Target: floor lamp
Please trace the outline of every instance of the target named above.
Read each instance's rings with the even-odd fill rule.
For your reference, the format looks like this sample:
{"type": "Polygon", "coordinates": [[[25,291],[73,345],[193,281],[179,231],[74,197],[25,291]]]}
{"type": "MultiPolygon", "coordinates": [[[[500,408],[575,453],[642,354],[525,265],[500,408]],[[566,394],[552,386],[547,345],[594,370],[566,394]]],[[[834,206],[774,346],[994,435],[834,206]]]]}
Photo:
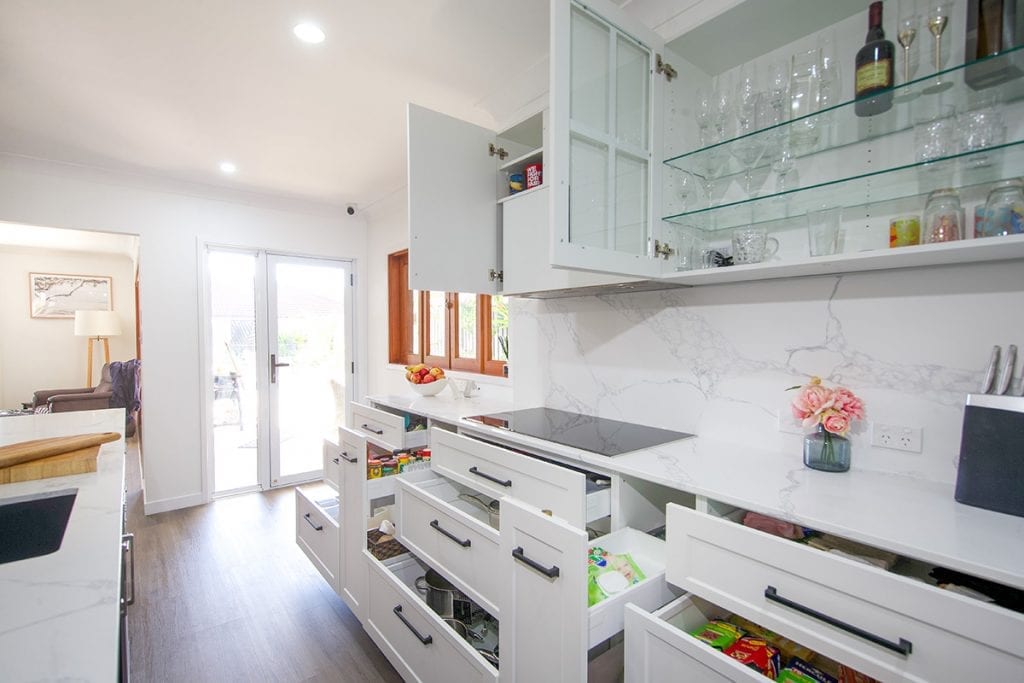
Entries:
{"type": "Polygon", "coordinates": [[[76,310],[75,314],[74,335],[88,337],[87,364],[88,369],[87,378],[87,386],[93,386],[93,354],[94,342],[102,339],[104,352],[104,363],[110,363],[108,337],[122,334],[118,314],[114,311],[90,310],[76,310]]]}

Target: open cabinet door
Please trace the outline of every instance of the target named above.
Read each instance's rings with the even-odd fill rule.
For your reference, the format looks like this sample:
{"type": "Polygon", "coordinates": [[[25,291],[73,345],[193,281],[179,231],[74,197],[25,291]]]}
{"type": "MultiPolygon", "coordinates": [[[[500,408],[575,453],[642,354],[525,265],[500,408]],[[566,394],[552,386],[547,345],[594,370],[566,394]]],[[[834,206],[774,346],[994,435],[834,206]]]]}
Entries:
{"type": "Polygon", "coordinates": [[[544,171],[552,187],[552,265],[655,279],[666,269],[666,261],[655,256],[655,239],[660,240],[661,120],[664,76],[656,73],[657,55],[665,53],[661,38],[606,0],[588,0],[586,7],[571,0],[551,1],[551,158],[544,171]]]}
{"type": "Polygon", "coordinates": [[[501,598],[501,616],[500,643],[502,680],[582,682],[587,678],[588,631],[587,591],[586,586],[588,541],[586,533],[557,518],[547,516],[537,509],[507,497],[501,500],[501,574],[506,581],[501,598]]]}
{"type": "Polygon", "coordinates": [[[366,545],[366,531],[368,516],[366,505],[366,438],[351,429],[340,427],[341,444],[339,453],[340,459],[341,531],[340,546],[341,550],[340,595],[355,616],[361,621],[365,620],[368,591],[368,567],[362,551],[366,545]]]}
{"type": "Polygon", "coordinates": [[[413,104],[408,104],[408,183],[410,236],[409,251],[409,288],[416,290],[489,294],[497,293],[499,282],[490,278],[491,271],[501,272],[499,209],[497,202],[497,157],[490,155],[489,148],[495,141],[495,132],[413,104]]]}

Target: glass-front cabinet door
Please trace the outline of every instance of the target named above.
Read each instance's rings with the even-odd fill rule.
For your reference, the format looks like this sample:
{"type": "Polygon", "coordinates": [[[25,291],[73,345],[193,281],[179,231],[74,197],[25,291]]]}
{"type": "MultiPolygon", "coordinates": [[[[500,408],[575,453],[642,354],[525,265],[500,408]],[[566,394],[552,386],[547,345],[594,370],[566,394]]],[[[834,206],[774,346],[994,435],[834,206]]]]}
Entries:
{"type": "Polygon", "coordinates": [[[656,253],[660,205],[660,162],[654,151],[660,148],[659,115],[662,88],[656,66],[662,45],[659,38],[609,2],[589,2],[586,6],[567,0],[552,2],[551,160],[547,171],[552,182],[553,265],[653,277],[667,269],[656,253]]]}

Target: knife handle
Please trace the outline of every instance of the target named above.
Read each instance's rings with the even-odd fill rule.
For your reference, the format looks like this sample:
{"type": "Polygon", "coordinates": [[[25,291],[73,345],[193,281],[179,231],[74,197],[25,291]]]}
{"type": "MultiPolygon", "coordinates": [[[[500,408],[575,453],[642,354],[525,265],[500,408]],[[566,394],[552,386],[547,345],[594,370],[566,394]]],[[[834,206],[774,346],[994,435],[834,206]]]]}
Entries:
{"type": "Polygon", "coordinates": [[[995,393],[1001,395],[1006,394],[1011,384],[1016,362],[1017,349],[1016,345],[1009,345],[1006,355],[1006,361],[1001,373],[995,393]]]}
{"type": "Polygon", "coordinates": [[[995,380],[1001,352],[1001,346],[995,345],[992,349],[990,360],[985,377],[982,384],[980,393],[985,394],[989,393],[993,388],[995,380]]]}

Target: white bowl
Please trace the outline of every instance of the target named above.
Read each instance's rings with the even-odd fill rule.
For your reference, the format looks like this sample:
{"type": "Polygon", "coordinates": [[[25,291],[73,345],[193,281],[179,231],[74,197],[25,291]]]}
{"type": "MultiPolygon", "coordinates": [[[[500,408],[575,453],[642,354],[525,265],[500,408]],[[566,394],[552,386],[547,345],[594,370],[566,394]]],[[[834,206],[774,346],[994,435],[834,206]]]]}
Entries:
{"type": "Polygon", "coordinates": [[[448,379],[445,377],[426,384],[415,384],[411,382],[407,382],[410,388],[417,393],[423,396],[433,396],[439,394],[447,385],[448,379]]]}

